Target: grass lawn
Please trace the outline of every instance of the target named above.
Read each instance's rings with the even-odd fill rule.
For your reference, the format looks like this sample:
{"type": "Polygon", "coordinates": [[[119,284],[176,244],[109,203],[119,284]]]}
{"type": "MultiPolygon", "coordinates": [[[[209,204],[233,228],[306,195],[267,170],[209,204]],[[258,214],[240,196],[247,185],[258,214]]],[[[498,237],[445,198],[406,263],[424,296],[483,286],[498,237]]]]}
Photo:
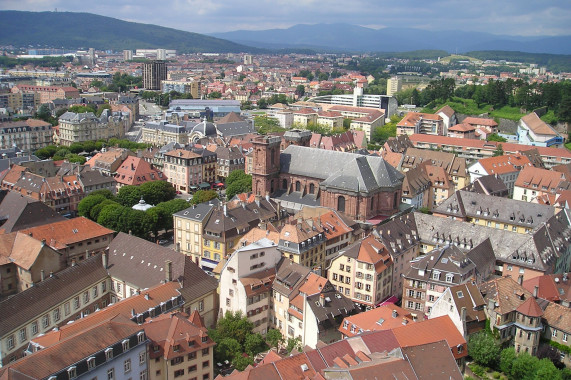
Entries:
{"type": "Polygon", "coordinates": [[[519,107],[515,107],[505,106],[501,108],[493,110],[491,106],[486,104],[478,107],[475,101],[471,99],[466,99],[454,97],[445,103],[439,104],[435,107],[433,109],[428,107],[424,108],[422,112],[434,113],[439,109],[446,104],[450,106],[455,112],[467,115],[477,115],[485,113],[489,113],[490,116],[494,118],[502,118],[517,121],[526,114],[520,113],[519,107]]]}

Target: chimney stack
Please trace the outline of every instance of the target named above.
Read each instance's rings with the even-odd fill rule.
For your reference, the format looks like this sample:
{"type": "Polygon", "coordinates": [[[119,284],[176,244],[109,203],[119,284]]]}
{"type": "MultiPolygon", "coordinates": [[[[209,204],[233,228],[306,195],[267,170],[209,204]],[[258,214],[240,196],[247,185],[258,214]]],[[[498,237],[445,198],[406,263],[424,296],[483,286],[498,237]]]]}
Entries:
{"type": "Polygon", "coordinates": [[[41,278],[41,281],[44,281],[45,279],[45,274],[44,269],[42,269],[40,274],[41,278]]]}
{"type": "Polygon", "coordinates": [[[167,282],[171,282],[172,280],[172,261],[168,260],[166,260],[165,265],[165,281],[167,282]]]}
{"type": "Polygon", "coordinates": [[[466,322],[467,311],[466,307],[462,307],[461,310],[461,319],[463,331],[464,338],[466,339],[467,337],[467,320],[466,322]]]}
{"type": "Polygon", "coordinates": [[[523,283],[523,275],[519,275],[518,278],[518,284],[521,286],[523,283]]]}
{"type": "Polygon", "coordinates": [[[408,324],[408,320],[405,318],[403,318],[402,323],[403,325],[407,325],[408,324]]]}
{"type": "Polygon", "coordinates": [[[108,254],[106,249],[102,254],[102,264],[104,269],[108,269],[108,254]]]}
{"type": "Polygon", "coordinates": [[[71,265],[73,268],[76,264],[76,260],[74,257],[71,261],[71,265]]]}
{"type": "Polygon", "coordinates": [[[538,291],[539,287],[538,286],[534,286],[533,295],[534,298],[537,298],[538,296],[538,291]]]}
{"type": "Polygon", "coordinates": [[[319,302],[322,307],[325,306],[325,297],[322,293],[321,295],[320,293],[319,302]]]}

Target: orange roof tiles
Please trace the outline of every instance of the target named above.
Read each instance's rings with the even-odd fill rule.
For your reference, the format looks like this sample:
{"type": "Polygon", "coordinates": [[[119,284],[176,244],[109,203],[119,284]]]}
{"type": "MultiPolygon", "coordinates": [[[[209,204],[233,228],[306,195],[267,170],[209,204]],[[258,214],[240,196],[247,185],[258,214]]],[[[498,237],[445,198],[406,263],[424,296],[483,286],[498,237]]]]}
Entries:
{"type": "Polygon", "coordinates": [[[27,234],[40,241],[44,239],[49,246],[55,249],[64,249],[69,245],[102,236],[113,234],[114,231],[106,228],[84,217],[80,217],[72,219],[43,225],[22,230],[21,232],[27,234]]]}
{"type": "Polygon", "coordinates": [[[33,341],[43,347],[48,347],[62,340],[78,334],[88,329],[92,326],[114,317],[114,316],[121,315],[127,318],[131,318],[133,309],[136,314],[147,312],[149,308],[158,306],[162,302],[166,302],[174,297],[178,297],[180,294],[178,290],[180,286],[177,282],[168,282],[168,283],[160,285],[143,292],[139,295],[132,296],[89,315],[70,324],[64,325],[57,331],[52,331],[42,336],[36,337],[33,341]],[[148,299],[144,296],[148,294],[148,299]]]}
{"type": "Polygon", "coordinates": [[[372,331],[389,330],[403,326],[403,319],[408,323],[414,322],[411,313],[396,305],[384,305],[377,308],[345,318],[338,330],[344,335],[350,337],[359,334],[359,330],[368,331],[372,331]],[[355,328],[353,330],[352,328],[354,324],[355,328]],[[347,322],[346,328],[345,326],[345,322],[347,322]]]}
{"type": "Polygon", "coordinates": [[[479,125],[493,127],[497,127],[498,125],[499,124],[492,119],[483,118],[469,117],[468,117],[463,120],[463,123],[469,124],[474,126],[479,125]]]}
{"type": "Polygon", "coordinates": [[[409,347],[438,341],[445,339],[450,348],[453,349],[453,355],[456,359],[467,356],[467,352],[466,341],[460,333],[448,315],[444,316],[435,318],[396,328],[392,330],[398,342],[401,347],[409,347]],[[461,345],[465,348],[459,354],[455,348],[461,345]]]}
{"type": "Polygon", "coordinates": [[[559,172],[538,168],[531,166],[526,166],[519,174],[514,185],[520,187],[535,189],[538,191],[546,192],[555,190],[565,178],[564,174],[559,172]]]}
{"type": "Polygon", "coordinates": [[[320,293],[325,286],[328,280],[314,273],[310,273],[306,278],[304,283],[300,287],[298,292],[304,293],[308,296],[314,295],[320,293]]]}
{"type": "Polygon", "coordinates": [[[515,310],[522,314],[523,314],[530,317],[541,317],[543,314],[543,312],[533,297],[530,297],[515,310]]]}
{"type": "Polygon", "coordinates": [[[403,127],[410,127],[414,126],[418,123],[420,119],[436,120],[439,121],[443,119],[438,115],[425,113],[413,112],[408,112],[405,116],[396,126],[403,127]]]}
{"type": "Polygon", "coordinates": [[[485,158],[478,161],[486,171],[489,174],[501,174],[508,173],[521,170],[526,166],[532,166],[532,165],[528,157],[520,154],[509,154],[500,156],[485,158]]]}

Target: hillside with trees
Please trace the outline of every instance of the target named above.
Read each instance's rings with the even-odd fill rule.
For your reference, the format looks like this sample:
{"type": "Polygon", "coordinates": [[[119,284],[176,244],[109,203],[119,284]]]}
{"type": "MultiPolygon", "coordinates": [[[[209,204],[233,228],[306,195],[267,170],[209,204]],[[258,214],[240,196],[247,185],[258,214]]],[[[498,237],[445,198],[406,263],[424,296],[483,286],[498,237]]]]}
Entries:
{"type": "Polygon", "coordinates": [[[0,45],[8,45],[22,47],[42,45],[63,47],[73,49],[93,47],[98,50],[114,50],[118,51],[126,49],[154,48],[175,49],[180,53],[205,52],[255,52],[259,50],[253,48],[210,36],[158,26],[124,21],[117,19],[88,13],[0,11],[0,23],[2,30],[0,37],[0,45]]]}

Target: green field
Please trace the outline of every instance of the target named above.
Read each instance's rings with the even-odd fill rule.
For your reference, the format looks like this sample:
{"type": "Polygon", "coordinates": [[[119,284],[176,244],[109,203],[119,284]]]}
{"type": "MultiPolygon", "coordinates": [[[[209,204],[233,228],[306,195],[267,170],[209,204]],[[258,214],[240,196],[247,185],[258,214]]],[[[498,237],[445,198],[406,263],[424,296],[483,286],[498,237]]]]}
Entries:
{"type": "Polygon", "coordinates": [[[489,105],[482,105],[478,107],[475,101],[471,99],[466,99],[455,97],[445,103],[438,104],[433,108],[428,108],[423,109],[423,112],[433,113],[445,105],[449,105],[457,113],[469,115],[479,115],[487,112],[492,118],[502,118],[517,121],[526,114],[520,113],[519,107],[514,107],[506,106],[496,109],[489,105]]]}

